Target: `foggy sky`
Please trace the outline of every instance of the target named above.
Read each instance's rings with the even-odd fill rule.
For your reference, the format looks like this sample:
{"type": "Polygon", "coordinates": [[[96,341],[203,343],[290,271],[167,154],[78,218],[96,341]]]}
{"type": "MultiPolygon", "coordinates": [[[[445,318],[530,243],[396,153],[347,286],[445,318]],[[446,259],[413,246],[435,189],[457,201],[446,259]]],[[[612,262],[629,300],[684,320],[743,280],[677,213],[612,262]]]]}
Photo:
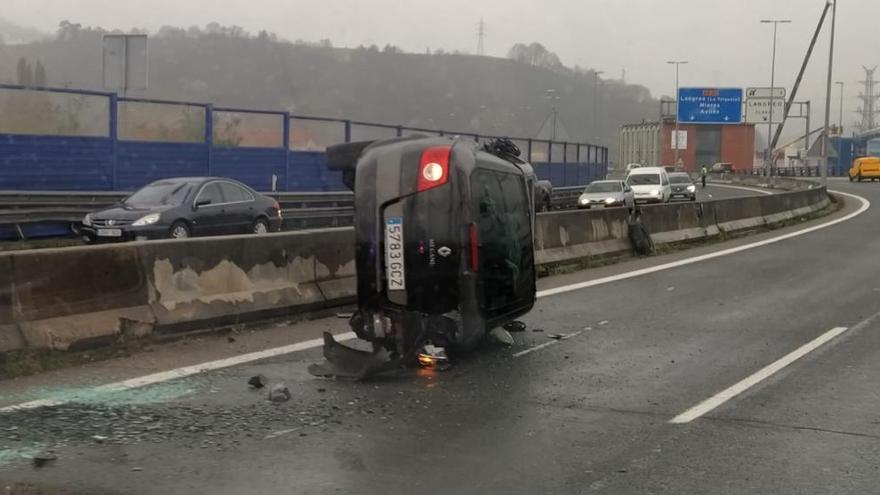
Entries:
{"type": "MultiPolygon", "coordinates": [[[[488,55],[503,56],[514,43],[538,41],[560,56],[565,64],[605,70],[604,78],[620,78],[625,67],[627,82],[645,85],[656,95],[674,94],[674,72],[664,61],[672,59],[688,60],[681,73],[682,86],[769,86],[772,27],[758,23],[761,18],[790,18],[794,24],[780,26],[777,65],[777,85],[791,87],[825,0],[444,0],[249,0],[0,0],[0,17],[52,33],[61,20],[121,29],[144,27],[154,32],[163,25],[204,25],[213,21],[226,25],[239,25],[252,32],[267,29],[286,39],[314,41],[329,37],[336,47],[391,43],[411,52],[424,52],[426,48],[475,52],[477,42],[476,25],[484,17],[487,29],[485,44],[488,55]]],[[[857,82],[863,79],[862,65],[880,64],[880,40],[876,28],[880,13],[879,0],[839,0],[835,80],[845,81],[845,125],[855,120],[857,82]]],[[[812,100],[816,115],[823,113],[828,31],[824,31],[798,98],[812,100]]],[[[838,95],[836,87],[832,104],[832,123],[837,121],[838,95]]]]}

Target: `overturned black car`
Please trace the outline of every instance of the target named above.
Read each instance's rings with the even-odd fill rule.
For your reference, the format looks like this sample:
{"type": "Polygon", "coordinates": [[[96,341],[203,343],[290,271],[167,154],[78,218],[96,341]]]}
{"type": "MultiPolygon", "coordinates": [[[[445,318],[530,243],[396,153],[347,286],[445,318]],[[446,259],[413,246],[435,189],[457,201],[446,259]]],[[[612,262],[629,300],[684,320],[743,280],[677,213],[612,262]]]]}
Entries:
{"type": "Polygon", "coordinates": [[[533,237],[536,177],[531,166],[519,158],[519,150],[509,140],[498,140],[482,145],[471,140],[413,136],[405,138],[339,145],[328,149],[329,168],[343,171],[345,182],[355,193],[355,218],[358,309],[349,322],[357,336],[373,344],[373,353],[353,350],[334,342],[331,335],[325,334],[325,356],[329,362],[309,368],[313,374],[323,376],[349,376],[358,378],[413,362],[426,347],[468,351],[479,344],[491,328],[499,327],[530,311],[536,299],[536,280],[533,237]]]}

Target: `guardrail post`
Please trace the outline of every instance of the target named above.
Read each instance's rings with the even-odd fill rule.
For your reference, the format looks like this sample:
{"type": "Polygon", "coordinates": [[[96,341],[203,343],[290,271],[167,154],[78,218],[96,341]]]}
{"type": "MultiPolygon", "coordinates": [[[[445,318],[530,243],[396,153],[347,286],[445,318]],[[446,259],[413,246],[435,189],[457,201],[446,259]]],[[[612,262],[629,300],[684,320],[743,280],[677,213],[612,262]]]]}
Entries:
{"type": "Polygon", "coordinates": [[[351,121],[347,120],[345,121],[344,122],[344,137],[345,143],[350,143],[351,141],[352,129],[351,121]]]}
{"type": "Polygon", "coordinates": [[[213,106],[209,103],[205,108],[205,142],[207,149],[207,175],[209,176],[213,175],[213,106]]]}
{"type": "Polygon", "coordinates": [[[284,161],[284,191],[289,191],[289,174],[290,148],[291,115],[285,112],[284,116],[283,133],[284,161]]]}
{"type": "Polygon", "coordinates": [[[527,142],[527,161],[531,163],[532,159],[532,146],[533,144],[532,139],[528,139],[527,142]]]}
{"type": "Polygon", "coordinates": [[[110,190],[115,191],[118,185],[117,171],[118,167],[118,97],[115,93],[110,95],[109,108],[109,136],[111,140],[112,148],[111,175],[111,186],[110,190]]]}
{"type": "Polygon", "coordinates": [[[398,137],[402,137],[403,135],[403,128],[400,126],[399,125],[396,129],[396,136],[398,137]]]}

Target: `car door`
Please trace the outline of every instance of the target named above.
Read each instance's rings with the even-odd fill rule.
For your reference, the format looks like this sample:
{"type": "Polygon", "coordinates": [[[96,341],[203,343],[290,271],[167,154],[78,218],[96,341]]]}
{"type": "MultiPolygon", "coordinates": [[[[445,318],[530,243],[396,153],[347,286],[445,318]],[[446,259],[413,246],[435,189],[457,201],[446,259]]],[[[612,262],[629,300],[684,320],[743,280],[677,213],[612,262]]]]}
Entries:
{"type": "Polygon", "coordinates": [[[226,223],[228,232],[238,234],[251,232],[252,224],[257,215],[255,208],[255,199],[253,194],[237,184],[223,181],[220,185],[227,203],[225,207],[227,216],[226,223]]]}
{"type": "Polygon", "coordinates": [[[202,186],[195,199],[193,205],[192,227],[194,236],[204,236],[221,235],[227,232],[225,225],[226,220],[225,199],[219,182],[214,181],[206,183],[202,186]]]}

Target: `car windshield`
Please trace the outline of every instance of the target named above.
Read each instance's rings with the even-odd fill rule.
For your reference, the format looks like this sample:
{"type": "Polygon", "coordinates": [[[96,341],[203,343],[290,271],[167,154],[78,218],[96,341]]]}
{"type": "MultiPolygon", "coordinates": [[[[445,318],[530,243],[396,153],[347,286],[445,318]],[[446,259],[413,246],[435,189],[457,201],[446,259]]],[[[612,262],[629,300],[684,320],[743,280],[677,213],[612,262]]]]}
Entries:
{"type": "Polygon", "coordinates": [[[661,182],[659,174],[632,174],[627,178],[627,182],[630,186],[651,185],[659,185],[661,182]]]}
{"type": "Polygon", "coordinates": [[[153,183],[139,190],[124,200],[124,204],[135,207],[170,206],[181,205],[192,188],[192,184],[187,182],[176,182],[166,181],[153,183]]]}
{"type": "Polygon", "coordinates": [[[622,188],[619,182],[596,182],[589,185],[584,191],[586,193],[599,193],[620,192],[622,188]]]}
{"type": "Polygon", "coordinates": [[[692,181],[689,176],[671,175],[669,177],[670,183],[676,184],[691,183],[692,181]]]}

